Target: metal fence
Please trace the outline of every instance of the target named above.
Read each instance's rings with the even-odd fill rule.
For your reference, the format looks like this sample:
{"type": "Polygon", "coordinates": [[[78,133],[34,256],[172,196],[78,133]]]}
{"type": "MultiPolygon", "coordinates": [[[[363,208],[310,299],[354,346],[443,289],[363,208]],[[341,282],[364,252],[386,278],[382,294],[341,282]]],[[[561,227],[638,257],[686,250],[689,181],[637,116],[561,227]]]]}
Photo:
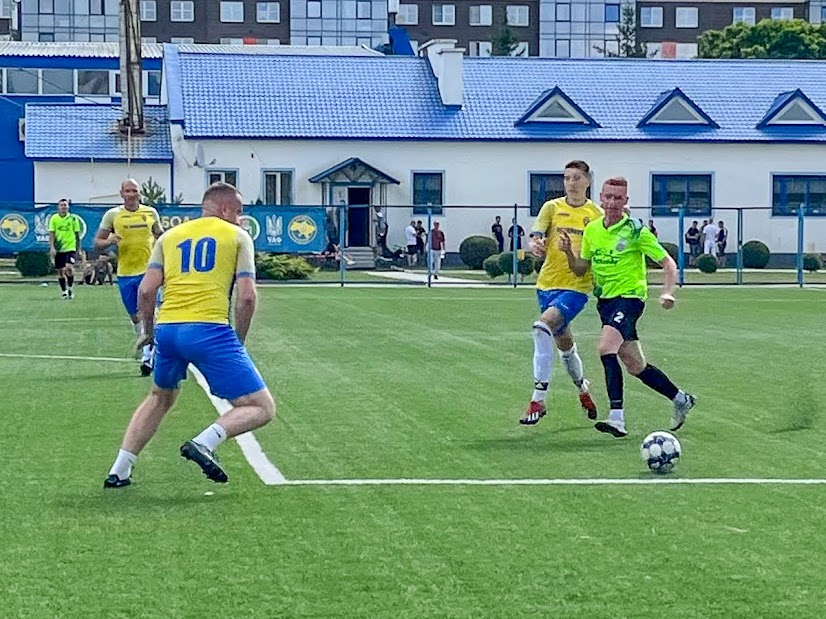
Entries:
{"type": "MultiPolygon", "coordinates": [[[[489,278],[483,270],[472,271],[460,261],[458,250],[462,240],[475,234],[494,238],[492,226],[497,215],[500,219],[503,239],[499,246],[506,252],[513,249],[512,272],[518,273],[518,261],[526,245],[539,206],[515,205],[320,205],[249,205],[242,224],[253,237],[259,251],[302,255],[319,269],[308,279],[287,281],[291,283],[349,284],[470,285],[512,286],[533,285],[534,276],[489,278]],[[415,238],[425,246],[417,246],[414,264],[408,265],[406,228],[411,221],[425,230],[415,238]],[[432,231],[437,220],[448,241],[443,261],[432,247],[432,231]]],[[[675,245],[680,285],[707,284],[787,284],[826,283],[826,274],[806,271],[804,257],[808,254],[818,255],[826,240],[826,217],[806,213],[804,208],[778,214],[770,207],[715,207],[711,212],[677,206],[671,209],[632,206],[632,215],[655,228],[661,242],[675,245]],[[716,273],[706,274],[696,269],[684,235],[693,221],[701,222],[712,216],[715,222],[724,221],[728,231],[727,244],[716,273]],[[752,240],[762,241],[772,254],[765,268],[752,270],[744,260],[743,244],[752,240]]],[[[48,247],[47,222],[57,205],[0,204],[0,253],[7,255],[23,250],[45,251],[48,247]]],[[[158,205],[164,229],[198,215],[198,205],[158,205]]],[[[71,207],[89,220],[83,246],[90,243],[103,212],[112,205],[86,204],[71,207]]],[[[662,279],[658,271],[651,269],[650,278],[654,284],[662,279]]]]}

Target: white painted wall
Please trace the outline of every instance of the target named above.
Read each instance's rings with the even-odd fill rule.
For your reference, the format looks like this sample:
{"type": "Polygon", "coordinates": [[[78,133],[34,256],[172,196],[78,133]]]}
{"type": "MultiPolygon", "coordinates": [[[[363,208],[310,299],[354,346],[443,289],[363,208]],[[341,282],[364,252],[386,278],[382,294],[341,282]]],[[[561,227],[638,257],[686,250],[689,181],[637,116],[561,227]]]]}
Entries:
{"type": "Polygon", "coordinates": [[[128,178],[135,178],[140,184],[151,178],[168,191],[166,196],[170,197],[170,165],[134,163],[130,166],[116,163],[62,162],[35,162],[35,203],[54,203],[65,196],[73,202],[98,204],[117,203],[121,201],[119,191],[121,183],[128,178]]]}
{"type": "MultiPolygon", "coordinates": [[[[471,234],[488,234],[494,215],[501,215],[504,223],[510,220],[513,204],[529,204],[529,172],[561,172],[568,159],[583,159],[590,163],[598,183],[609,176],[625,176],[629,181],[632,208],[636,207],[638,217],[648,218],[651,173],[713,173],[712,202],[717,209],[727,206],[771,206],[771,173],[826,174],[826,145],[754,144],[585,143],[410,142],[376,141],[183,140],[173,129],[175,191],[184,193],[184,201],[198,203],[207,183],[207,169],[238,170],[238,184],[248,204],[263,196],[262,169],[294,170],[294,197],[297,204],[321,204],[321,185],[309,183],[308,178],[348,158],[356,156],[402,182],[388,187],[388,205],[409,205],[412,199],[412,171],[444,171],[445,213],[440,217],[450,251],[456,251],[461,240],[471,234]],[[204,167],[195,166],[195,144],[202,145],[204,167]],[[494,209],[462,209],[455,205],[496,205],[494,209]]],[[[769,211],[747,213],[744,218],[744,239],[757,238],[766,242],[774,253],[793,253],[796,249],[796,218],[771,216],[769,211]]],[[[412,216],[411,207],[388,209],[389,245],[404,245],[403,229],[412,216]]],[[[826,219],[809,219],[805,250],[826,251],[826,219]]],[[[663,241],[676,242],[676,220],[661,217],[655,221],[663,241]]],[[[734,246],[735,214],[718,210],[713,216],[724,219],[731,233],[730,248],[734,246]]],[[[526,206],[520,210],[520,221],[527,230],[532,222],[526,206]]]]}

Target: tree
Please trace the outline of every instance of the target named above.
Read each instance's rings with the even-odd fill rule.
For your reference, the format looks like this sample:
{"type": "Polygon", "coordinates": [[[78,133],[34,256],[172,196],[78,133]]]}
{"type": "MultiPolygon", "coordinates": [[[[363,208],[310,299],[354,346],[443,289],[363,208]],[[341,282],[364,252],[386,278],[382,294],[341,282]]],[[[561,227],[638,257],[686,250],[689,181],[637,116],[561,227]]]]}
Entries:
{"type": "MultiPolygon", "coordinates": [[[[141,185],[141,195],[143,204],[154,207],[158,205],[168,204],[164,188],[159,185],[151,176],[149,179],[141,185]]],[[[172,204],[180,204],[184,201],[182,194],[179,194],[173,198],[172,204]]]]}
{"type": "Polygon", "coordinates": [[[492,39],[492,47],[491,56],[509,56],[513,55],[519,45],[520,41],[507,26],[502,26],[492,39]]]}
{"type": "Polygon", "coordinates": [[[721,58],[732,59],[755,58],[778,59],[826,59],[826,24],[813,25],[803,20],[771,20],[765,19],[753,26],[742,23],[733,24],[721,30],[710,30],[701,35],[698,40],[698,56],[704,58],[721,58]]]}
{"type": "Polygon", "coordinates": [[[621,11],[621,18],[618,28],[618,32],[615,38],[618,45],[618,52],[614,52],[598,46],[594,46],[598,51],[608,57],[646,58],[650,57],[648,52],[647,43],[638,41],[637,37],[636,16],[634,5],[628,4],[624,4],[621,11]]]}

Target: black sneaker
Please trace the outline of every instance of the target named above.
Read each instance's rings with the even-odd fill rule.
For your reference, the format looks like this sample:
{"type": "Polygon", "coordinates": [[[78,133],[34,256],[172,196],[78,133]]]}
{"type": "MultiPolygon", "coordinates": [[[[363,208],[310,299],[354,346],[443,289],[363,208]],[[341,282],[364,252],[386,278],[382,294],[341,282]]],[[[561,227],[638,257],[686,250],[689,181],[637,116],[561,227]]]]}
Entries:
{"type": "Polygon", "coordinates": [[[120,479],[117,475],[113,474],[107,477],[104,482],[103,487],[105,489],[116,488],[120,488],[128,486],[132,483],[130,478],[120,479]]]}
{"type": "Polygon", "coordinates": [[[181,456],[188,460],[195,462],[201,469],[207,478],[217,483],[227,483],[228,477],[221,467],[215,455],[204,447],[190,440],[184,443],[180,449],[181,456]]]}
{"type": "Polygon", "coordinates": [[[597,431],[610,434],[617,438],[627,437],[628,433],[625,427],[624,423],[610,420],[598,421],[594,426],[597,431]]]}
{"type": "Polygon", "coordinates": [[[142,377],[147,377],[151,376],[153,369],[149,363],[143,362],[140,367],[140,372],[142,377]]]}

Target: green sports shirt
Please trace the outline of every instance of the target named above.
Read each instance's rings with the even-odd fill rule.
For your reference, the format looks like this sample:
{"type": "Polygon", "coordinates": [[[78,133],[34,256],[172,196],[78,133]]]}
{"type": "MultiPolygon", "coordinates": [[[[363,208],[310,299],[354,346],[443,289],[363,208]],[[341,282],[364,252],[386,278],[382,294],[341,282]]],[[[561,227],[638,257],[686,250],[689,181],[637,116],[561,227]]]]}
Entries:
{"type": "Polygon", "coordinates": [[[55,251],[60,253],[77,251],[77,236],[81,231],[81,227],[80,222],[74,214],[68,213],[65,217],[55,214],[49,219],[49,231],[54,233],[55,240],[54,241],[55,251]]]}
{"type": "Polygon", "coordinates": [[[646,255],[658,263],[668,254],[650,230],[642,225],[641,221],[632,219],[625,215],[619,222],[607,228],[604,225],[604,216],[589,223],[584,230],[581,251],[581,258],[590,260],[594,283],[594,295],[598,298],[630,297],[645,300],[648,295],[646,255]]]}

